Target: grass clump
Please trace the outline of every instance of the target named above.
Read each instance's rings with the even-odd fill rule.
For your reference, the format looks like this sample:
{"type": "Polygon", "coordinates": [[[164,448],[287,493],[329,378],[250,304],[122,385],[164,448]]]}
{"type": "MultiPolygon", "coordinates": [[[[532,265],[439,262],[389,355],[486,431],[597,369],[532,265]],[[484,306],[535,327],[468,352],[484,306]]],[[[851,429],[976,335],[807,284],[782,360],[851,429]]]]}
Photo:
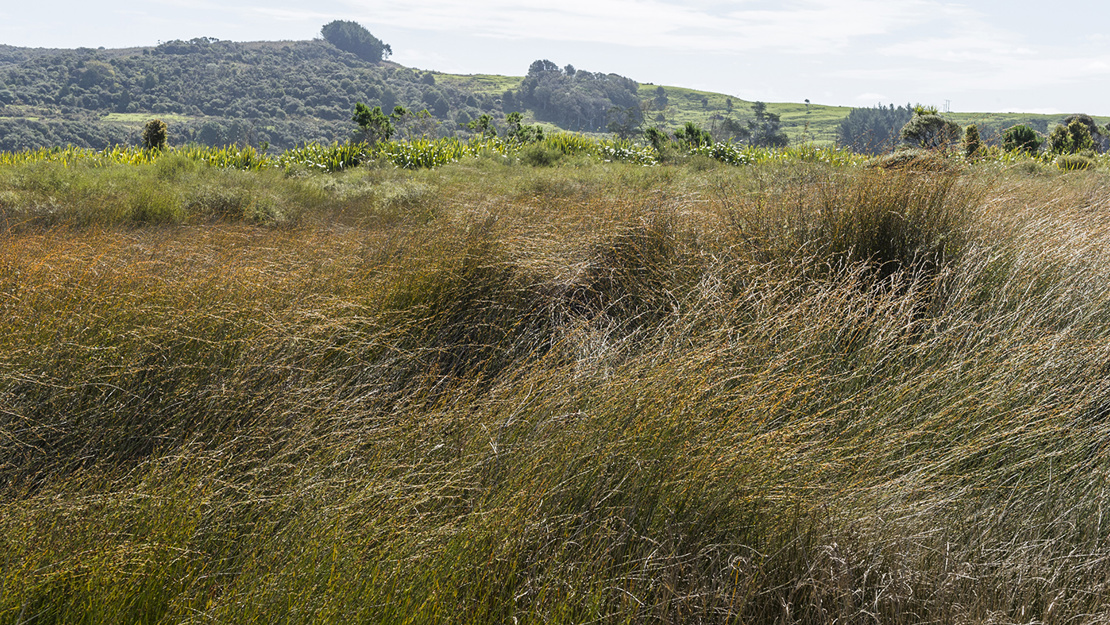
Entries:
{"type": "Polygon", "coordinates": [[[1082,154],[1066,154],[1056,158],[1056,164],[1061,170],[1070,171],[1088,170],[1096,166],[1095,160],[1090,156],[1082,154]]]}
{"type": "Polygon", "coordinates": [[[0,260],[0,622],[576,623],[587,622],[1071,622],[1106,618],[1108,536],[1103,518],[1109,385],[1110,239],[1102,209],[1110,201],[1099,169],[1082,176],[988,165],[937,170],[856,167],[811,151],[734,166],[652,166],[625,162],[530,168],[487,157],[450,162],[437,169],[349,168],[330,174],[288,178],[281,169],[225,170],[187,160],[93,167],[44,162],[0,166],[0,208],[7,219],[0,260]],[[167,220],[143,199],[167,197],[167,220]],[[251,218],[261,205],[287,218],[251,218]]]}

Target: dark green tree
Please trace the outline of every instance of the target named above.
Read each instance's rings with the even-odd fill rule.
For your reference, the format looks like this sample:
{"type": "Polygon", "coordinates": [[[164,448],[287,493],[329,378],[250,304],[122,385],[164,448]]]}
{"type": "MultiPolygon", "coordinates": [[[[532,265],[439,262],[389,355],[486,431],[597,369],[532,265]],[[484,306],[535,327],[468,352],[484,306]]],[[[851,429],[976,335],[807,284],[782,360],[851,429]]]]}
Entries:
{"type": "Polygon", "coordinates": [[[1049,151],[1058,154],[1070,154],[1094,149],[1094,142],[1088,126],[1081,120],[1073,117],[1068,125],[1058,124],[1049,135],[1049,151]]]}
{"type": "Polygon", "coordinates": [[[904,106],[881,105],[871,108],[854,108],[837,126],[837,142],[840,147],[849,149],[857,153],[875,155],[892,151],[899,144],[901,128],[913,118],[913,108],[908,104],[904,106]]]}
{"type": "Polygon", "coordinates": [[[393,136],[395,129],[390,116],[385,115],[380,107],[369,108],[365,104],[358,102],[355,107],[355,111],[352,118],[359,126],[362,139],[372,144],[382,141],[387,141],[393,136]]]}
{"type": "Polygon", "coordinates": [[[962,130],[959,125],[934,113],[935,108],[925,108],[920,106],[915,108],[915,115],[901,129],[901,138],[905,144],[918,148],[947,150],[957,145],[962,136],[962,130]]]}
{"type": "Polygon", "coordinates": [[[505,137],[513,141],[524,144],[534,143],[543,140],[544,136],[542,127],[538,125],[526,125],[522,123],[523,115],[519,112],[512,112],[507,115],[506,120],[506,124],[505,137]]]}
{"type": "Polygon", "coordinates": [[[620,75],[595,73],[579,69],[570,76],[549,60],[537,60],[530,66],[528,74],[521,83],[515,103],[532,109],[536,119],[553,122],[567,129],[594,132],[605,130],[609,121],[608,113],[613,106],[626,107],[639,105],[638,83],[620,75]]]}
{"type": "Polygon", "coordinates": [[[550,60],[544,59],[534,61],[530,66],[528,72],[528,76],[532,77],[547,74],[562,74],[562,72],[558,66],[550,60]]]}
{"type": "Polygon", "coordinates": [[[690,148],[695,148],[712,145],[712,138],[709,132],[701,128],[695,122],[686,122],[683,127],[675,131],[675,136],[677,140],[690,148]]]}
{"type": "Polygon", "coordinates": [[[323,26],[321,30],[324,39],[341,50],[351,53],[368,62],[377,63],[390,56],[392,52],[391,47],[372,35],[367,29],[355,22],[351,21],[336,20],[323,26]]]}
{"type": "Polygon", "coordinates": [[[141,137],[143,148],[163,150],[166,146],[168,141],[168,133],[166,123],[159,119],[154,119],[147,122],[143,129],[141,137]]]}
{"type": "Polygon", "coordinates": [[[779,115],[767,112],[765,103],[758,101],[753,104],[754,119],[748,121],[750,135],[749,140],[752,145],[763,147],[784,147],[789,144],[789,139],[781,128],[781,119],[779,115]]]}
{"type": "Polygon", "coordinates": [[[1003,149],[1007,151],[1020,151],[1032,154],[1037,152],[1040,148],[1043,142],[1041,138],[1034,129],[1028,126],[1020,124],[1009,128],[1003,132],[1003,149]]]}
{"type": "Polygon", "coordinates": [[[655,91],[653,101],[654,107],[658,110],[663,110],[668,106],[669,100],[667,93],[664,87],[660,86],[655,91]]]}
{"type": "Polygon", "coordinates": [[[644,136],[652,146],[658,153],[662,154],[670,140],[666,133],[662,131],[656,126],[650,126],[644,130],[644,136]]]}
{"type": "Polygon", "coordinates": [[[482,114],[479,118],[468,123],[467,128],[483,137],[497,137],[497,131],[494,126],[492,117],[488,114],[482,114]]]}
{"type": "Polygon", "coordinates": [[[711,121],[709,130],[717,141],[730,142],[741,142],[749,140],[751,136],[751,129],[742,121],[726,115],[725,117],[711,121]]]}
{"type": "Polygon", "coordinates": [[[963,147],[965,156],[969,159],[977,158],[983,150],[983,145],[980,138],[980,134],[977,125],[971,123],[964,132],[963,147]]]}
{"type": "Polygon", "coordinates": [[[639,106],[632,106],[626,107],[614,106],[609,109],[608,113],[609,121],[606,127],[608,131],[616,135],[620,139],[629,139],[639,135],[641,127],[644,121],[642,110],[639,106]]]}
{"type": "Polygon", "coordinates": [[[1068,127],[1074,121],[1078,121],[1086,127],[1092,140],[1092,149],[1101,152],[1106,150],[1110,145],[1110,139],[1103,133],[1103,129],[1087,114],[1074,114],[1066,117],[1063,122],[1064,127],[1068,127]]]}

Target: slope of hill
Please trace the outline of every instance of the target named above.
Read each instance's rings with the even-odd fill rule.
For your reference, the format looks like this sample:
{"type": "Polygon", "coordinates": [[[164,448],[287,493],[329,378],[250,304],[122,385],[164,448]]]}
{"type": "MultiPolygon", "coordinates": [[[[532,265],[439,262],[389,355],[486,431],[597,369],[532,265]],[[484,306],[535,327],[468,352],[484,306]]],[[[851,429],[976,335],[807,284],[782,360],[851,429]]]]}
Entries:
{"type": "MultiPolygon", "coordinates": [[[[347,140],[355,126],[349,119],[356,101],[390,110],[397,105],[416,111],[427,109],[436,122],[418,130],[443,135],[468,132],[467,124],[485,114],[500,121],[507,112],[523,111],[528,122],[543,122],[552,129],[605,133],[611,107],[641,107],[644,124],[669,130],[691,121],[720,134],[730,123],[742,127],[752,116],[753,102],[728,95],[678,87],[641,84],[619,75],[561,69],[549,61],[535,61],[525,76],[455,75],[412,69],[390,62],[370,63],[323,41],[231,42],[202,37],[186,41],[171,41],[152,48],[102,49],[34,49],[0,45],[0,151],[69,144],[98,148],[113,144],[137,142],[142,123],[156,116],[170,123],[173,143],[269,145],[281,149],[312,141],[327,142],[347,140]]],[[[792,143],[836,144],[838,125],[852,109],[808,103],[767,103],[766,111],[781,118],[781,129],[792,143]]],[[[1045,133],[1063,115],[995,114],[960,113],[950,117],[962,125],[978,122],[987,138],[1016,123],[1026,123],[1045,133]]]]}
{"type": "Polygon", "coordinates": [[[177,140],[212,144],[268,142],[278,148],[308,141],[331,141],[348,137],[353,125],[349,118],[356,102],[367,102],[389,110],[398,105],[417,110],[426,108],[442,121],[464,122],[483,113],[500,113],[500,103],[493,98],[447,85],[436,85],[434,75],[389,63],[368,63],[323,41],[241,43],[199,38],[188,41],[171,41],[152,48],[117,50],[28,50],[7,47],[0,51],[0,148],[12,149],[69,142],[94,147],[134,137],[141,122],[156,116],[174,120],[177,140]]]}

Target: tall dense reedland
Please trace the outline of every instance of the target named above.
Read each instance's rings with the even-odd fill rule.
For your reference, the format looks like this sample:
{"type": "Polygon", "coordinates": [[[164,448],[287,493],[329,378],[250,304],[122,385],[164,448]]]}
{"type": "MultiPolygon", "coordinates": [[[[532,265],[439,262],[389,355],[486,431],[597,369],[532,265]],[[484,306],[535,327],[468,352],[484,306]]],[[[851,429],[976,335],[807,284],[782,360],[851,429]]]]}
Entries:
{"type": "Polygon", "coordinates": [[[0,167],[0,623],[1080,623],[1110,619],[1110,510],[1105,510],[1110,428],[1110,187],[1102,170],[1069,172],[1040,163],[929,161],[873,167],[812,152],[729,167],[703,155],[652,168],[559,153],[557,167],[536,147],[516,155],[489,149],[437,169],[406,170],[381,159],[336,173],[310,173],[304,168],[221,169],[178,154],[127,164],[26,158],[0,167]]]}

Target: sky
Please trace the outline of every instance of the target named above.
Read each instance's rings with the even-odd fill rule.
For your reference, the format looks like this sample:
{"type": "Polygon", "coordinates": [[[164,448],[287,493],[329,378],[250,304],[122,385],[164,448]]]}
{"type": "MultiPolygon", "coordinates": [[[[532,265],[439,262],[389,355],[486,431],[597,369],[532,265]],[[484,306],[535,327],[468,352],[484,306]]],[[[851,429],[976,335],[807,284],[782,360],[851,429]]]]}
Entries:
{"type": "Polygon", "coordinates": [[[532,61],[542,59],[595,72],[617,73],[638,81],[721,92],[741,99],[850,106],[919,103],[957,112],[1110,113],[1110,2],[1063,0],[1048,3],[1031,0],[791,0],[772,2],[761,0],[395,0],[155,0],[3,1],[0,5],[0,44],[51,48],[152,46],[164,41],[205,36],[238,41],[313,39],[331,19],[356,20],[393,48],[392,60],[411,67],[453,73],[523,75],[532,61]]]}

